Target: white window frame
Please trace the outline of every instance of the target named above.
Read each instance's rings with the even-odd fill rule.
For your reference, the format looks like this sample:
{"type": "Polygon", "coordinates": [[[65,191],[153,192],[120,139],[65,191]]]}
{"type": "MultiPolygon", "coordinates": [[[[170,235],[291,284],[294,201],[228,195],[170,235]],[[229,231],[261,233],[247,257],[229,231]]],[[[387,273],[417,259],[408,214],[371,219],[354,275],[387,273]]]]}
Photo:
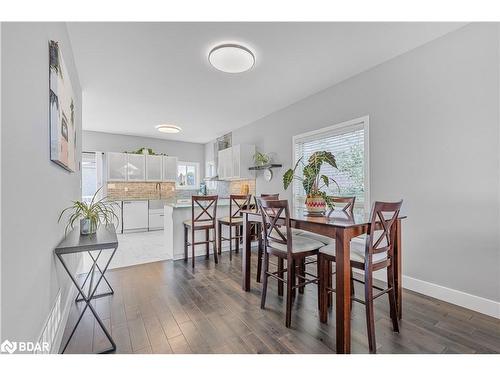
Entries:
{"type": "Polygon", "coordinates": [[[176,177],[176,189],[181,190],[199,190],[200,186],[200,164],[199,162],[179,161],[177,162],[176,177]],[[180,186],[177,178],[178,176],[178,167],[183,165],[186,166],[194,166],[195,168],[196,174],[195,179],[195,185],[193,186],[180,186]]]}
{"type": "MultiPolygon", "coordinates": [[[[346,129],[363,124],[364,134],[364,183],[365,187],[364,206],[365,211],[369,211],[371,206],[370,195],[370,167],[369,138],[369,116],[368,115],[332,125],[308,132],[296,135],[292,137],[292,158],[293,162],[292,167],[297,163],[295,148],[297,143],[304,138],[310,138],[323,133],[334,131],[344,128],[346,129]]],[[[292,192],[292,204],[295,209],[296,202],[294,193],[292,192]]]]}

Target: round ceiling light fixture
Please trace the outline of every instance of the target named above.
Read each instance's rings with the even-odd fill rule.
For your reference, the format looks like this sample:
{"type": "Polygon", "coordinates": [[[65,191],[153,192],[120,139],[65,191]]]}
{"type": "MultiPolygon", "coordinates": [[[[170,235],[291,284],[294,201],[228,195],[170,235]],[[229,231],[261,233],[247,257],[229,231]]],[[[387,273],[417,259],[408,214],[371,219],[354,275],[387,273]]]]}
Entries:
{"type": "Polygon", "coordinates": [[[232,43],[230,44],[222,44],[215,47],[211,50],[208,56],[208,59],[211,65],[218,70],[228,73],[241,73],[247,71],[253,67],[255,63],[255,57],[252,51],[247,47],[237,44],[232,43]]]}
{"type": "Polygon", "coordinates": [[[182,129],[180,127],[173,125],[157,125],[155,128],[160,132],[164,133],[173,134],[179,133],[182,129]]]}

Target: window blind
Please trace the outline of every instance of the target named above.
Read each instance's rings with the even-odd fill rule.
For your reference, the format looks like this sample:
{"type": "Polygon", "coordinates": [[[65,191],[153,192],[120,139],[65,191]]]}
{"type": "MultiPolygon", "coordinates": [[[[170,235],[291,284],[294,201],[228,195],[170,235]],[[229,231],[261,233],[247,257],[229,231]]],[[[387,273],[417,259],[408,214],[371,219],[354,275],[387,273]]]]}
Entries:
{"type": "MultiPolygon", "coordinates": [[[[330,184],[329,188],[322,189],[330,195],[349,196],[356,196],[356,205],[360,205],[364,204],[365,198],[365,166],[364,123],[360,123],[338,129],[322,132],[309,136],[296,138],[294,147],[296,162],[300,157],[307,164],[308,159],[315,151],[329,151],[336,157],[337,169],[325,164],[322,166],[321,173],[333,178],[338,184],[339,188],[334,184],[330,184]]],[[[301,181],[295,180],[294,185],[294,197],[296,205],[304,204],[305,194],[301,181]]],[[[298,167],[297,172],[302,174],[302,168],[298,167]]]]}

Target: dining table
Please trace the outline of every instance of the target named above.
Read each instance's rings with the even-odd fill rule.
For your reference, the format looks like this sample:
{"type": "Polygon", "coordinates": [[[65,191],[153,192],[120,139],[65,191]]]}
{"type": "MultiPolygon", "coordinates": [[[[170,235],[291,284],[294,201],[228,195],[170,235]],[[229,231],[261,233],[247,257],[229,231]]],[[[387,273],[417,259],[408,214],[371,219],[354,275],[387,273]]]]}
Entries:
{"type": "MultiPolygon", "coordinates": [[[[295,208],[290,211],[290,227],[311,232],[326,236],[335,240],[336,252],[336,261],[335,265],[336,275],[335,279],[336,301],[335,305],[336,313],[336,353],[346,354],[350,353],[351,315],[350,252],[350,240],[368,232],[371,224],[370,219],[370,211],[362,208],[356,208],[352,211],[334,210],[327,215],[315,216],[309,216],[304,208],[295,208]]],[[[242,290],[251,291],[251,254],[252,228],[257,224],[262,223],[262,218],[257,209],[242,210],[243,220],[242,271],[242,290]]],[[[395,222],[395,231],[394,254],[396,299],[398,318],[402,319],[402,238],[401,223],[406,216],[400,214],[395,222]]],[[[324,313],[319,315],[322,322],[326,322],[327,318],[324,313]]],[[[278,219],[277,224],[285,226],[284,219],[278,219]]],[[[381,222],[375,222],[376,229],[382,228],[381,222]]]]}

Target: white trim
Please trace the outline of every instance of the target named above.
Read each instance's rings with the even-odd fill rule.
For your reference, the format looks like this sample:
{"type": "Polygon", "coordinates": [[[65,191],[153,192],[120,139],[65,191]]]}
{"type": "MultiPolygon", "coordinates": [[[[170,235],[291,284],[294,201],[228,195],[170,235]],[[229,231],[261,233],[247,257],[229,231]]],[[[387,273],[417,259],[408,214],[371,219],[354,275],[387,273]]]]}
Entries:
{"type": "MultiPolygon", "coordinates": [[[[363,123],[364,133],[364,169],[365,198],[364,207],[367,212],[371,209],[370,192],[370,167],[369,132],[369,114],[361,117],[339,123],[325,127],[292,136],[292,162],[293,160],[292,169],[297,161],[295,155],[295,145],[298,140],[309,137],[326,132],[348,127],[363,123]]],[[[292,205],[295,205],[292,191],[292,205]]]]}
{"type": "MultiPolygon", "coordinates": [[[[403,287],[410,290],[450,303],[478,312],[495,318],[500,319],[500,302],[488,299],[450,288],[411,277],[403,275],[403,287]]],[[[382,281],[386,281],[386,276],[382,273],[378,274],[374,272],[374,278],[382,281]]]]}
{"type": "MultiPolygon", "coordinates": [[[[179,165],[194,166],[196,171],[196,182],[195,186],[182,186],[178,185],[178,181],[176,177],[176,189],[179,190],[199,190],[200,188],[200,163],[198,162],[182,161],[178,160],[177,163],[177,169],[178,167],[179,165]]],[[[177,170],[176,171],[176,175],[177,177],[177,170]]]]}
{"type": "Polygon", "coordinates": [[[69,291],[68,296],[64,304],[64,308],[61,314],[61,319],[54,339],[51,347],[50,354],[59,354],[59,350],[61,345],[63,336],[68,320],[72,303],[75,299],[77,295],[77,290],[75,285],[72,283],[69,291]]]}

